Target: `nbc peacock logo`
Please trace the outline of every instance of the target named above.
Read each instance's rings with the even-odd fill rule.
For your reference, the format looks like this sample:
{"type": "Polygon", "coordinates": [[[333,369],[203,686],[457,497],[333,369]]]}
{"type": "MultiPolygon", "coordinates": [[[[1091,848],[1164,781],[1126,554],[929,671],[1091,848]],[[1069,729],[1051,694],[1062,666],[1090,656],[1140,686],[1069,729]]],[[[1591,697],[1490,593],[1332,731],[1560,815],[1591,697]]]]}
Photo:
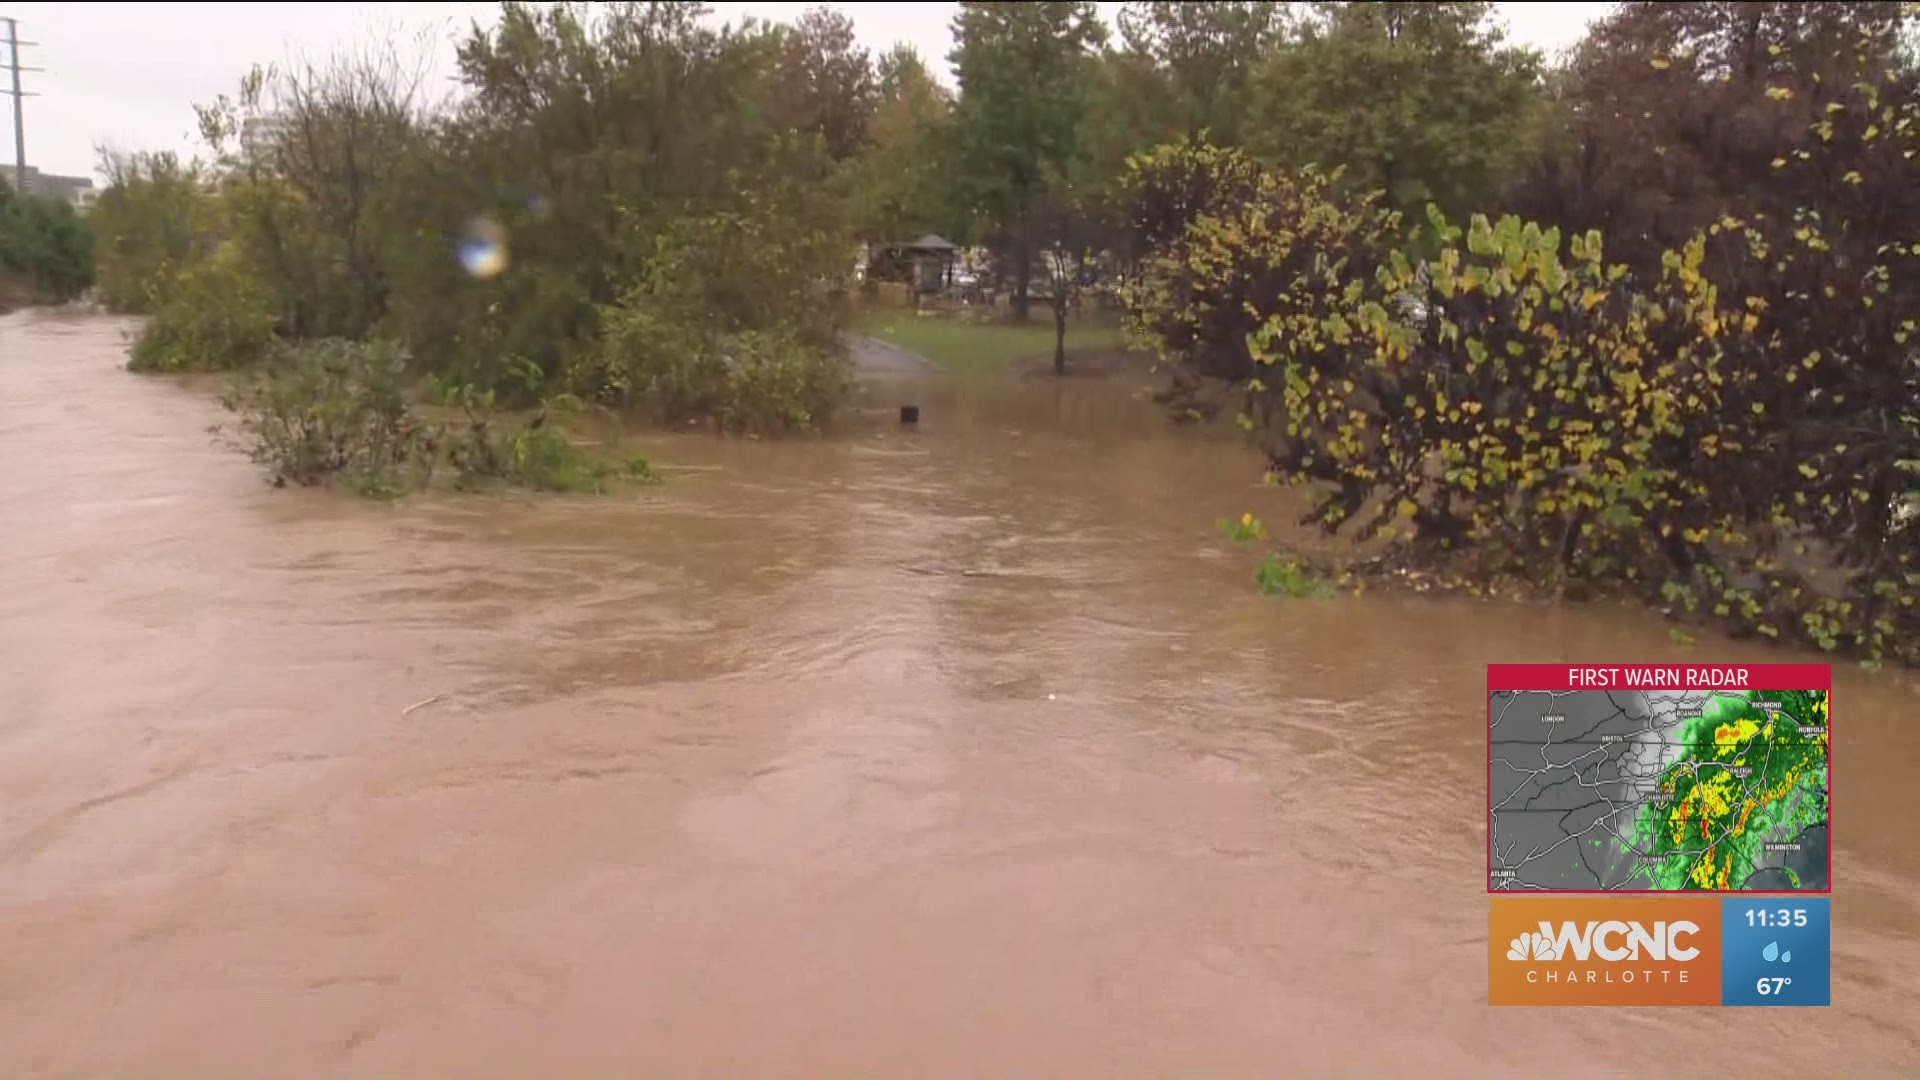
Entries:
{"type": "Polygon", "coordinates": [[[1550,936],[1544,932],[1524,932],[1513,938],[1509,944],[1506,956],[1509,961],[1553,961],[1559,959],[1559,950],[1550,936]]]}

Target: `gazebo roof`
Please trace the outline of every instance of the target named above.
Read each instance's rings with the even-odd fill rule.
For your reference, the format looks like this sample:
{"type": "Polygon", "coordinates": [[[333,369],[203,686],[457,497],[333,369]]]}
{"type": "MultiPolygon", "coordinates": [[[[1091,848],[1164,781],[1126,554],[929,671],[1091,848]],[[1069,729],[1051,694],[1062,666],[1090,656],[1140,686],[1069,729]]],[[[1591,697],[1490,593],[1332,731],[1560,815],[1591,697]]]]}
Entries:
{"type": "Polygon", "coordinates": [[[957,246],[937,234],[927,233],[913,241],[898,245],[902,250],[944,251],[949,252],[957,250],[957,246]]]}

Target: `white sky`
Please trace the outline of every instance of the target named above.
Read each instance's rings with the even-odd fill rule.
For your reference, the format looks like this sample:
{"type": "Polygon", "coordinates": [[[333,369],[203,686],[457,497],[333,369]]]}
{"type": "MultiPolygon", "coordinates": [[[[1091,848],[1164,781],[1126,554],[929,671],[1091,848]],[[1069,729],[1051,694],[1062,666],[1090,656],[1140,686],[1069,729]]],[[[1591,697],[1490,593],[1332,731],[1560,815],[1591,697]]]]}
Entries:
{"type": "MultiPolygon", "coordinates": [[[[52,173],[88,174],[96,162],[95,144],[105,143],[125,150],[175,149],[187,154],[197,149],[192,105],[231,90],[251,64],[273,62],[295,52],[321,56],[335,48],[395,33],[436,30],[435,72],[443,79],[453,75],[453,40],[474,19],[490,24],[497,8],[491,3],[419,3],[353,4],[53,3],[0,1],[0,15],[18,18],[21,38],[39,44],[22,50],[22,63],[47,69],[23,74],[23,88],[43,95],[25,99],[28,162],[52,173]]],[[[835,3],[850,14],[863,44],[877,52],[901,40],[913,45],[942,70],[951,42],[952,3],[835,3]]],[[[1516,40],[1551,52],[1571,44],[1610,3],[1502,3],[1497,5],[1516,40]]],[[[712,4],[719,16],[790,19],[812,3],[745,2],[712,4]]],[[[0,161],[13,162],[11,99],[0,96],[0,161]]],[[[1117,4],[1102,3],[1103,14],[1111,23],[1117,4]]]]}

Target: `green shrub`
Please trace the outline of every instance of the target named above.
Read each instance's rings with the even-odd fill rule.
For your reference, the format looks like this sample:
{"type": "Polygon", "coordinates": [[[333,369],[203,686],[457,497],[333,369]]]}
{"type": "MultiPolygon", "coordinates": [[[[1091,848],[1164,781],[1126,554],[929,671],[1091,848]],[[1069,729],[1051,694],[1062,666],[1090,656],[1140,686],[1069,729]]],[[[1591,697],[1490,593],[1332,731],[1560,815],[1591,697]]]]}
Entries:
{"type": "MultiPolygon", "coordinates": [[[[1330,599],[1336,591],[1326,575],[1302,558],[1287,556],[1276,550],[1268,550],[1256,568],[1254,576],[1255,587],[1265,596],[1281,595],[1296,599],[1330,599]]],[[[1272,540],[1263,523],[1249,512],[1236,521],[1221,518],[1216,524],[1222,535],[1237,544],[1264,543],[1272,540]]]]}
{"type": "Polygon", "coordinates": [[[579,449],[567,432],[581,404],[568,394],[546,399],[536,414],[518,429],[502,432],[493,408],[497,392],[462,384],[440,387],[441,402],[461,415],[443,424],[441,444],[446,461],[455,472],[455,485],[464,489],[480,489],[497,482],[543,491],[601,493],[622,471],[630,479],[651,480],[650,463],[641,455],[629,460],[623,468],[579,449]]]}
{"type": "Polygon", "coordinates": [[[740,212],[718,212],[678,221],[661,237],[638,285],[599,311],[599,346],[570,363],[570,383],[577,393],[611,405],[640,407],[667,421],[707,419],[730,431],[773,433],[814,428],[827,420],[849,391],[850,381],[839,330],[848,315],[838,290],[846,275],[846,248],[839,235],[788,216],[789,204],[779,200],[740,212]]]}
{"type": "Polygon", "coordinates": [[[617,477],[652,480],[651,464],[639,454],[618,465],[580,450],[567,433],[579,403],[564,396],[548,399],[532,418],[510,431],[494,410],[495,393],[469,384],[433,384],[444,417],[436,422],[421,416],[408,395],[409,355],[396,344],[327,339],[296,347],[281,347],[268,365],[236,376],[222,401],[238,418],[239,441],[255,461],[267,467],[275,484],[316,485],[334,481],[362,494],[390,498],[427,485],[444,465],[460,489],[479,489],[496,483],[548,491],[601,493],[617,477]]]}
{"type": "Polygon", "coordinates": [[[703,325],[697,315],[659,311],[640,298],[605,312],[603,338],[591,362],[575,368],[575,386],[607,404],[638,406],[669,422],[708,418],[727,431],[766,433],[812,429],[827,421],[849,391],[850,373],[840,345],[822,346],[791,332],[748,330],[728,333],[703,325]]]}
{"type": "Polygon", "coordinates": [[[1269,551],[1255,570],[1255,586],[1264,596],[1282,595],[1296,599],[1328,599],[1334,595],[1333,586],[1305,560],[1286,557],[1275,551],[1269,551]]]}
{"type": "Polygon", "coordinates": [[[508,483],[537,490],[557,492],[601,492],[615,470],[610,464],[590,458],[574,446],[564,430],[544,426],[537,429],[524,428],[496,437],[494,457],[497,463],[497,474],[508,483]]]}
{"type": "Polygon", "coordinates": [[[569,382],[576,393],[615,408],[644,407],[667,419],[701,415],[712,404],[714,374],[720,370],[718,333],[698,325],[693,319],[673,318],[637,295],[624,304],[602,311],[603,332],[596,348],[570,365],[569,382]]]}
{"type": "Polygon", "coordinates": [[[1133,203],[1132,228],[1135,245],[1145,252],[1138,271],[1122,291],[1131,333],[1154,346],[1175,375],[1171,395],[1182,408],[1204,408],[1204,388],[1217,381],[1244,387],[1267,369],[1255,355],[1252,335],[1278,313],[1292,310],[1306,318],[1340,299],[1336,286],[1383,262],[1400,240],[1398,216],[1379,206],[1377,198],[1337,198],[1333,178],[1310,168],[1294,173],[1267,167],[1241,151],[1187,141],[1165,146],[1131,160],[1126,183],[1133,203]]]}
{"type": "Polygon", "coordinates": [[[352,489],[369,495],[392,496],[424,482],[433,473],[436,438],[411,409],[405,393],[406,352],[389,342],[362,344],[334,338],[282,351],[265,370],[236,377],[222,401],[227,409],[239,415],[238,425],[251,458],[269,469],[276,484],[314,485],[336,478],[352,489]]]}
{"type": "Polygon", "coordinates": [[[172,272],[163,265],[150,284],[152,313],[132,349],[128,367],[133,370],[167,372],[237,369],[265,359],[275,347],[277,317],[274,297],[231,247],[224,247],[210,257],[172,272]]]}
{"type": "Polygon", "coordinates": [[[808,430],[823,424],[847,394],[849,383],[847,361],[838,346],[827,347],[811,344],[795,334],[748,332],[723,342],[721,352],[725,366],[725,394],[717,415],[722,425],[729,430],[752,431],[808,430]]]}

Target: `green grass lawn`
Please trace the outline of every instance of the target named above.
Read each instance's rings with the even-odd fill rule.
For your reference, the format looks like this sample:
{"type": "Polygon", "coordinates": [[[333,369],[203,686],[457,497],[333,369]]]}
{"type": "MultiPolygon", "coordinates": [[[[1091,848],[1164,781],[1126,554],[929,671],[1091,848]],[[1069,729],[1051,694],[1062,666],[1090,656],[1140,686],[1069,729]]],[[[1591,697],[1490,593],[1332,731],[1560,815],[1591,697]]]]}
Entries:
{"type": "MultiPolygon", "coordinates": [[[[862,314],[859,325],[860,332],[926,358],[957,374],[980,374],[998,371],[1016,361],[1038,357],[1051,358],[1054,345],[1054,329],[1049,311],[1037,307],[1033,320],[1023,326],[947,314],[921,315],[901,308],[874,308],[862,314]]],[[[1065,341],[1070,362],[1074,353],[1112,350],[1124,347],[1123,331],[1116,321],[1089,319],[1069,324],[1065,341]]]]}

